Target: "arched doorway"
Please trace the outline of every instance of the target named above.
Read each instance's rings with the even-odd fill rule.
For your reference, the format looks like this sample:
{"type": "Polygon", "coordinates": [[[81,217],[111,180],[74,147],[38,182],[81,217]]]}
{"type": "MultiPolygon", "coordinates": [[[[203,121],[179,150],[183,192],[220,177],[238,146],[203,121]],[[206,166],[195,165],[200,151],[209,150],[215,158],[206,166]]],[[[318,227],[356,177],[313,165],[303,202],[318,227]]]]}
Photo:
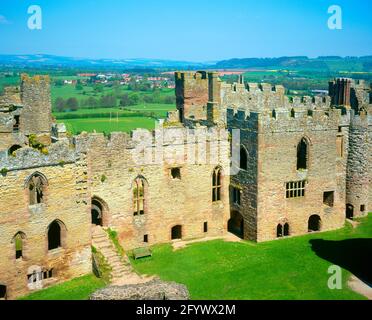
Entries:
{"type": "Polygon", "coordinates": [[[0,283],[0,300],[6,300],[7,298],[7,287],[5,285],[1,285],[0,283]]]}
{"type": "Polygon", "coordinates": [[[243,239],[244,239],[244,220],[242,215],[238,211],[234,211],[232,212],[231,213],[231,217],[229,221],[228,222],[228,231],[243,239]]]}
{"type": "Polygon", "coordinates": [[[354,217],[354,206],[350,204],[347,204],[346,207],[346,218],[349,219],[353,219],[354,217]]]}
{"type": "Polygon", "coordinates": [[[280,223],[277,227],[277,238],[283,237],[283,227],[280,223]]]}
{"type": "Polygon", "coordinates": [[[321,229],[321,217],[320,219],[319,215],[313,215],[309,218],[308,223],[308,232],[313,232],[322,230],[321,229]]]}
{"type": "Polygon", "coordinates": [[[284,237],[289,236],[290,234],[290,230],[289,225],[287,222],[284,226],[284,231],[283,233],[284,237]]]}
{"type": "Polygon", "coordinates": [[[103,226],[103,207],[99,200],[93,198],[92,200],[91,209],[91,220],[92,224],[100,226],[103,226]]]}
{"type": "Polygon", "coordinates": [[[182,239],[182,227],[181,225],[178,225],[174,226],[171,230],[171,239],[173,240],[182,239]]]}

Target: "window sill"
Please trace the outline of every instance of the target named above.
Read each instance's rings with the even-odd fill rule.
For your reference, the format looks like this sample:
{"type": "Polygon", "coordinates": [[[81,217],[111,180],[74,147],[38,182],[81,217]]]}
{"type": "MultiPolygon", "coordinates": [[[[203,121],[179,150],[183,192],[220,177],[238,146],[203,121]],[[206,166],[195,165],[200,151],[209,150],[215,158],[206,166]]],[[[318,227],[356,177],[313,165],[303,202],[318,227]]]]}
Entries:
{"type": "Polygon", "coordinates": [[[39,204],[29,205],[29,211],[33,214],[39,214],[43,212],[45,210],[46,206],[44,203],[39,204]]]}
{"type": "Polygon", "coordinates": [[[48,258],[55,258],[60,256],[64,254],[65,250],[65,249],[61,247],[59,248],[53,249],[48,251],[48,258]]]}
{"type": "Polygon", "coordinates": [[[212,202],[212,206],[215,207],[223,208],[224,206],[224,204],[222,200],[218,200],[220,201],[216,201],[212,202]]]}

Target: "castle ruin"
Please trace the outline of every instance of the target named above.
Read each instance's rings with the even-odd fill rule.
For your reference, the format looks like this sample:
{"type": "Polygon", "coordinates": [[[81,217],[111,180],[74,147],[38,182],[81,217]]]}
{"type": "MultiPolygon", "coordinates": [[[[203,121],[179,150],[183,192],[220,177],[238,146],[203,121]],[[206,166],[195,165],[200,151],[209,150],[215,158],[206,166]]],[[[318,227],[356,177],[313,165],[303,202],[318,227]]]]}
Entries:
{"type": "Polygon", "coordinates": [[[7,88],[0,101],[0,298],[12,299],[38,289],[35,280],[44,287],[92,272],[91,248],[93,235],[92,225],[117,231],[120,243],[127,250],[183,239],[196,239],[206,237],[221,237],[230,231],[245,239],[259,242],[344,227],[345,219],[367,215],[372,206],[371,172],[372,168],[372,116],[371,89],[366,82],[347,79],[337,79],[329,83],[329,96],[299,97],[285,96],[285,87],[266,84],[245,83],[242,76],[235,84],[222,83],[216,72],[176,72],[177,111],[170,112],[165,122],[160,121],[153,134],[139,129],[131,133],[112,133],[109,137],[95,133],[69,136],[63,125],[55,123],[51,113],[50,82],[47,76],[22,76],[20,88],[7,88]],[[133,156],[137,151],[151,161],[137,162],[133,156]],[[239,129],[239,143],[230,137],[239,129]],[[147,143],[138,148],[142,136],[147,136],[147,143]],[[230,155],[237,150],[237,160],[230,155]]]}

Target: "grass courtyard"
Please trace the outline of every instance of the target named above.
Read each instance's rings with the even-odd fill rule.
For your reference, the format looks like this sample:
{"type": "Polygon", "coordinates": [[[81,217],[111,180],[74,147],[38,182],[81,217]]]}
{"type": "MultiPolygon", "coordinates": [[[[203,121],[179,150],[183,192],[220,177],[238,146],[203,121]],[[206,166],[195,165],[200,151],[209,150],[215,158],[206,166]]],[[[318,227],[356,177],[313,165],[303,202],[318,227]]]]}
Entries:
{"type": "MultiPolygon", "coordinates": [[[[258,244],[251,242],[242,242],[236,243],[219,240],[196,243],[177,251],[173,251],[171,245],[161,245],[153,247],[153,257],[140,260],[132,261],[134,268],[140,273],[150,275],[159,275],[163,280],[174,281],[185,284],[189,289],[192,299],[252,299],[256,300],[267,299],[308,299],[312,300],[335,299],[364,299],[364,297],[352,291],[346,284],[351,272],[364,279],[370,280],[372,271],[370,257],[372,253],[372,213],[366,218],[360,219],[360,225],[354,229],[349,223],[342,229],[330,232],[313,234],[258,244]],[[330,290],[327,285],[330,275],[327,271],[330,266],[335,264],[342,267],[342,277],[343,285],[341,290],[330,290]]],[[[72,285],[68,283],[36,293],[28,297],[32,299],[72,299],[76,298],[87,299],[90,292],[94,291],[92,285],[93,278],[86,278],[80,285],[81,294],[71,294],[65,291],[72,285]]],[[[69,283],[74,284],[75,279],[69,283]]]]}

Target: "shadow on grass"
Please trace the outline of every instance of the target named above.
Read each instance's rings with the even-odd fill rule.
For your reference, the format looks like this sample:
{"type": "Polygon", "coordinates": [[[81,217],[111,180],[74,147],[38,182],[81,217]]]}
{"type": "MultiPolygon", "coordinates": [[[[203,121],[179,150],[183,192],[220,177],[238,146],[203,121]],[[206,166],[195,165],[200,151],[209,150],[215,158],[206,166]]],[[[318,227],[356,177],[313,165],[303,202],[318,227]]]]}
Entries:
{"type": "Polygon", "coordinates": [[[310,240],[310,243],[314,252],[320,257],[351,272],[361,280],[372,287],[372,239],[364,238],[358,239],[351,239],[339,241],[332,241],[320,239],[316,239],[310,240]]]}

